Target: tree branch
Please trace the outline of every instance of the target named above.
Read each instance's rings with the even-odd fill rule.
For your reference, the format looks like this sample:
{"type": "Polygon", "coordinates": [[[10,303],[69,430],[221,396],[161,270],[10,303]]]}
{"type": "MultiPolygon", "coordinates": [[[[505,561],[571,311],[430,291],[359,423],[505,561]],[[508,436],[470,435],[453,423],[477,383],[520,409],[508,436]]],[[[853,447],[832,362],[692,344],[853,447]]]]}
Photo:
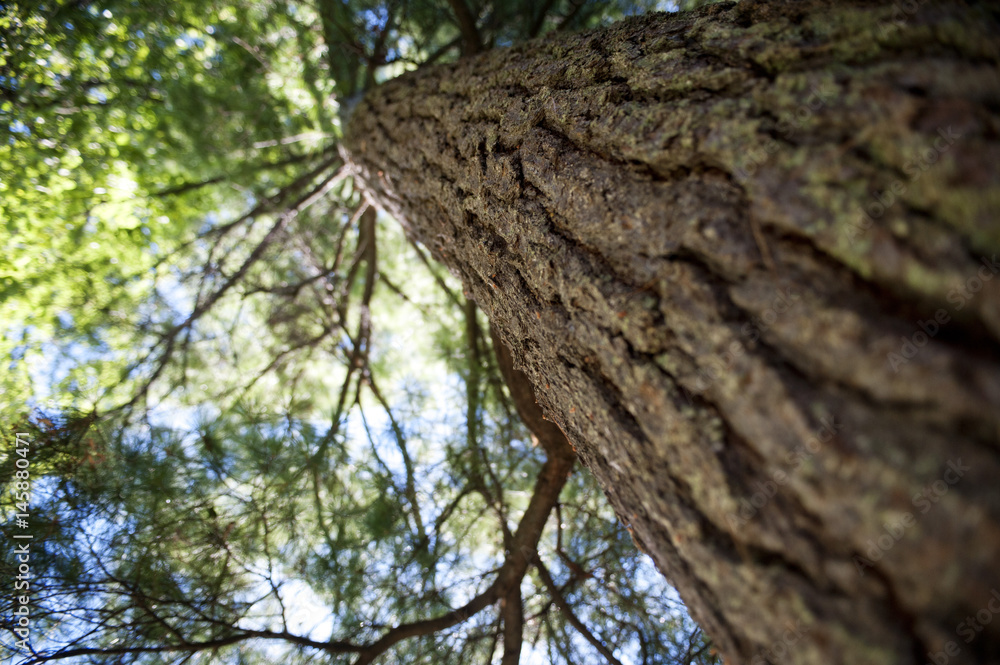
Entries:
{"type": "Polygon", "coordinates": [[[608,663],[612,665],[622,665],[620,661],[616,659],[612,652],[587,628],[573,612],[572,609],[555,583],[550,573],[539,557],[534,562],[540,577],[547,588],[555,603],[571,625],[604,656],[608,663]]]}
{"type": "MultiPolygon", "coordinates": [[[[151,193],[152,196],[161,198],[171,196],[176,196],[208,186],[222,182],[232,177],[231,174],[224,173],[201,181],[180,183],[151,193]]],[[[261,163],[256,165],[249,169],[251,172],[283,167],[299,163],[309,159],[322,156],[325,151],[318,153],[305,153],[298,155],[294,155],[278,161],[261,163]]]]}
{"type": "MultiPolygon", "coordinates": [[[[303,210],[320,198],[333,185],[346,175],[342,168],[303,195],[286,211],[280,215],[264,237],[250,253],[236,272],[228,277],[221,287],[196,305],[186,319],[169,330],[157,346],[163,345],[164,349],[151,376],[145,380],[136,395],[128,402],[114,410],[126,409],[136,403],[146,395],[152,385],[165,369],[176,344],[179,334],[190,329],[196,321],[208,311],[235,285],[241,280],[250,268],[262,257],[264,253],[293,219],[303,210]]],[[[145,357],[143,362],[153,355],[155,348],[145,357]]]]}
{"type": "Polygon", "coordinates": [[[474,598],[465,605],[436,618],[401,625],[392,629],[374,643],[360,652],[359,656],[353,665],[368,665],[392,646],[407,638],[427,635],[462,623],[492,604],[496,601],[499,595],[498,583],[496,580],[489,588],[474,598]]]}
{"type": "Polygon", "coordinates": [[[463,55],[474,55],[481,52],[483,49],[481,38],[478,30],[476,26],[476,21],[464,0],[448,0],[463,38],[463,55]]]}
{"type": "Polygon", "coordinates": [[[503,642],[503,653],[501,665],[518,665],[522,649],[524,621],[523,606],[520,583],[513,585],[502,600],[503,642]]]}
{"type": "Polygon", "coordinates": [[[366,372],[365,379],[369,389],[386,412],[403,461],[406,474],[405,494],[412,511],[420,542],[426,546],[427,540],[424,524],[422,519],[416,491],[415,476],[413,463],[406,445],[406,440],[401,427],[394,416],[387,401],[379,390],[370,372],[366,372]]]}
{"type": "Polygon", "coordinates": [[[321,642],[287,632],[257,631],[243,631],[239,633],[207,641],[132,647],[125,646],[100,648],[82,647],[51,652],[39,652],[33,657],[21,663],[21,665],[30,665],[90,655],[103,656],[155,653],[182,652],[196,652],[229,646],[250,639],[279,640],[289,642],[301,646],[314,648],[333,654],[357,653],[363,648],[348,642],[337,641],[329,642],[321,642]]]}
{"type": "Polygon", "coordinates": [[[548,14],[551,10],[556,1],[557,0],[544,0],[544,1],[529,30],[528,34],[529,38],[535,38],[541,31],[544,25],[545,20],[548,14]]]}
{"type": "Polygon", "coordinates": [[[529,429],[550,456],[574,456],[572,446],[558,425],[544,418],[541,408],[536,402],[534,390],[529,378],[525,373],[515,368],[513,357],[494,327],[491,324],[490,333],[498,365],[519,415],[529,429]]]}

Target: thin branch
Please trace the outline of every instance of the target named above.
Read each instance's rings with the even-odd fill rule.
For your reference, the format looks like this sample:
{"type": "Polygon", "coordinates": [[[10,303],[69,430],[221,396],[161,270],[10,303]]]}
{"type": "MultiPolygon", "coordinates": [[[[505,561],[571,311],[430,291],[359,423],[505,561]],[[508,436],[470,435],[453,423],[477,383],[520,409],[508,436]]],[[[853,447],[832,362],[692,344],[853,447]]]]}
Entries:
{"type": "Polygon", "coordinates": [[[410,243],[416,252],[418,257],[427,268],[435,282],[455,305],[459,307],[463,307],[463,302],[448,286],[437,272],[421,247],[415,242],[411,238],[410,243]]]}
{"type": "Polygon", "coordinates": [[[572,609],[555,583],[549,571],[539,557],[535,561],[535,566],[543,583],[547,588],[555,603],[571,625],[604,656],[608,663],[612,665],[622,665],[620,661],[616,659],[612,652],[587,628],[573,612],[572,609]]]}
{"type": "Polygon", "coordinates": [[[418,67],[428,67],[442,57],[449,51],[462,43],[462,37],[457,37],[449,42],[441,46],[429,55],[423,62],[419,63],[418,67]]]}
{"type": "Polygon", "coordinates": [[[435,549],[440,541],[440,532],[441,528],[451,515],[457,508],[465,497],[473,492],[471,485],[466,485],[455,496],[449,503],[440,513],[435,520],[434,526],[435,540],[435,549]]]}
{"type": "Polygon", "coordinates": [[[478,443],[480,388],[481,363],[478,351],[477,339],[480,334],[475,303],[469,298],[464,305],[464,314],[466,330],[466,340],[468,368],[466,379],[466,423],[467,449],[476,450],[478,443]]]}
{"type": "MultiPolygon", "coordinates": [[[[319,491],[320,481],[319,475],[321,466],[319,463],[339,431],[340,423],[344,413],[350,384],[355,372],[367,365],[367,345],[370,332],[370,314],[368,310],[369,304],[374,291],[374,282],[377,275],[375,237],[376,212],[363,202],[361,208],[357,256],[344,283],[349,290],[360,261],[365,260],[367,264],[365,283],[363,292],[358,333],[352,341],[352,349],[348,359],[345,376],[330,427],[321,440],[314,455],[311,463],[314,498],[320,521],[320,525],[330,542],[329,533],[322,518],[322,503],[319,491]]],[[[345,313],[341,311],[340,318],[344,321],[345,313]]]]}
{"type": "MultiPolygon", "coordinates": [[[[237,271],[233,274],[214,292],[204,300],[197,304],[186,319],[169,330],[157,345],[164,347],[156,367],[131,400],[115,410],[126,409],[135,404],[147,394],[152,385],[165,369],[176,344],[179,335],[190,328],[194,323],[214,306],[234,285],[238,283],[297,215],[326,193],[332,185],[344,177],[345,172],[342,168],[298,199],[287,211],[280,215],[265,236],[251,252],[237,271]]],[[[143,361],[148,360],[155,351],[155,346],[143,361]]]]}
{"type": "Polygon", "coordinates": [[[535,38],[540,32],[544,25],[545,20],[557,0],[544,0],[544,1],[529,30],[528,35],[529,38],[535,38]]]}
{"type": "MultiPolygon", "coordinates": [[[[335,164],[339,159],[339,155],[331,154],[327,159],[286,185],[276,195],[260,200],[253,208],[243,215],[218,227],[214,227],[196,237],[195,241],[215,236],[225,236],[232,230],[247,221],[267,212],[277,210],[283,207],[285,200],[314,180],[321,173],[335,164]]],[[[338,181],[347,175],[342,169],[338,174],[338,181]]]]}
{"type": "Polygon", "coordinates": [[[571,10],[568,14],[564,16],[562,20],[557,27],[556,31],[562,31],[571,28],[573,20],[575,19],[583,7],[587,4],[586,0],[571,0],[571,10]]]}
{"type": "Polygon", "coordinates": [[[31,659],[25,661],[20,665],[33,665],[52,661],[91,655],[105,656],[133,654],[183,652],[195,652],[216,649],[252,639],[277,640],[284,641],[300,646],[314,648],[333,654],[359,653],[363,648],[348,642],[339,641],[321,642],[283,631],[279,632],[246,630],[232,635],[200,642],[186,642],[178,644],[165,644],[152,646],[120,647],[111,646],[103,648],[83,647],[38,653],[31,659]]]}
{"type": "MultiPolygon", "coordinates": [[[[202,181],[183,183],[165,188],[151,193],[151,196],[160,198],[179,195],[208,186],[222,182],[230,178],[232,174],[221,174],[202,181]]],[[[294,155],[278,161],[258,164],[249,169],[251,172],[283,167],[299,163],[314,158],[322,156],[324,152],[318,153],[304,153],[300,155],[294,155]]]]}
{"type": "Polygon", "coordinates": [[[468,373],[466,377],[466,395],[467,411],[466,415],[467,449],[479,457],[478,462],[473,462],[471,472],[473,479],[479,486],[480,492],[490,505],[496,509],[504,537],[504,546],[509,548],[511,537],[507,521],[502,485],[489,465],[488,458],[479,441],[482,363],[482,356],[480,350],[480,340],[482,336],[477,317],[477,309],[474,301],[467,299],[463,308],[466,327],[466,342],[468,366],[468,373]],[[487,485],[478,464],[482,464],[493,483],[493,490],[487,485]]]}
{"type": "Polygon", "coordinates": [[[403,292],[401,288],[393,282],[383,273],[380,276],[379,283],[384,284],[387,288],[398,296],[404,301],[418,309],[423,315],[429,318],[433,316],[429,309],[426,306],[416,302],[403,292]]]}
{"type": "Polygon", "coordinates": [[[424,524],[422,519],[416,490],[414,466],[408,451],[404,434],[400,425],[394,416],[387,401],[378,388],[371,373],[367,372],[364,379],[373,395],[385,411],[389,419],[391,428],[403,461],[406,474],[406,480],[405,493],[411,508],[418,533],[419,541],[426,546],[427,540],[424,524]]]}

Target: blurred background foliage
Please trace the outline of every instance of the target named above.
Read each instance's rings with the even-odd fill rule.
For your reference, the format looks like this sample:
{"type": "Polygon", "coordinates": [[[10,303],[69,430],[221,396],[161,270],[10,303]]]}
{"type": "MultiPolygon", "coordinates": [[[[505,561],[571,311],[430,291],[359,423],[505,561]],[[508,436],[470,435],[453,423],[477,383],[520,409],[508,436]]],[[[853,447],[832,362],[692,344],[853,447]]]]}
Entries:
{"type": "MultiPolygon", "coordinates": [[[[341,122],[365,90],[404,71],[561,31],[595,27],[634,13],[677,8],[648,0],[441,0],[229,0],[0,2],[0,333],[3,442],[0,457],[5,542],[15,532],[14,431],[29,432],[33,484],[30,511],[34,656],[14,649],[18,638],[6,628],[1,642],[12,662],[178,663],[353,662],[330,644],[373,644],[390,628],[447,613],[482,591],[508,555],[504,545],[528,505],[544,457],[518,418],[493,357],[486,318],[465,300],[460,284],[403,235],[397,223],[369,209],[342,165],[337,148],[341,122]]],[[[589,474],[578,468],[566,484],[538,548],[540,561],[523,580],[524,663],[711,663],[716,657],[674,593],[633,544],[589,474]]],[[[493,606],[450,628],[418,635],[387,648],[381,662],[488,663],[500,658],[499,610],[493,606]]],[[[14,603],[12,547],[7,549],[1,583],[5,617],[14,603]]]]}

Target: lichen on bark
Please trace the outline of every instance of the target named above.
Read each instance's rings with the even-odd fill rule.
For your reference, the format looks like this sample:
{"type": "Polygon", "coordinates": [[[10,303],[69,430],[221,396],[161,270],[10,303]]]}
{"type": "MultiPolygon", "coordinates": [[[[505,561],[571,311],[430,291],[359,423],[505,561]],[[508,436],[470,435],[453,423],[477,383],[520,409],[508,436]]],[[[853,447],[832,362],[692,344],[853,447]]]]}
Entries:
{"type": "Polygon", "coordinates": [[[1000,223],[1000,49],[995,12],[987,6],[914,4],[909,12],[887,3],[744,3],[711,6],[690,14],[641,16],[595,32],[538,41],[407,74],[368,93],[347,129],[346,150],[366,191],[460,277],[531,380],[546,414],[564,430],[622,518],[724,652],[737,662],[767,662],[783,644],[792,663],[922,663],[953,641],[960,648],[952,663],[1000,658],[1000,620],[987,626],[968,644],[957,633],[958,622],[982,609],[1000,583],[1000,494],[1000,342],[1000,223]]]}

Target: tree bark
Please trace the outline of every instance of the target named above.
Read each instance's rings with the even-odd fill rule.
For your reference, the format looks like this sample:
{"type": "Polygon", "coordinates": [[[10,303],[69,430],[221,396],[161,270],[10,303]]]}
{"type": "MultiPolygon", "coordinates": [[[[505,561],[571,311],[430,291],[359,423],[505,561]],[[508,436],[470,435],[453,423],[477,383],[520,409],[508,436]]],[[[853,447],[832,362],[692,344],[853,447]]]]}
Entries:
{"type": "Polygon", "coordinates": [[[596,32],[539,41],[407,74],[370,92],[347,126],[346,151],[365,190],[461,278],[532,381],[547,417],[564,431],[639,544],[678,589],[694,615],[733,662],[864,663],[986,662],[1000,657],[1000,589],[1000,262],[1000,93],[998,21],[994,8],[917,2],[904,5],[812,2],[718,4],[690,14],[641,16],[596,32]]]}

